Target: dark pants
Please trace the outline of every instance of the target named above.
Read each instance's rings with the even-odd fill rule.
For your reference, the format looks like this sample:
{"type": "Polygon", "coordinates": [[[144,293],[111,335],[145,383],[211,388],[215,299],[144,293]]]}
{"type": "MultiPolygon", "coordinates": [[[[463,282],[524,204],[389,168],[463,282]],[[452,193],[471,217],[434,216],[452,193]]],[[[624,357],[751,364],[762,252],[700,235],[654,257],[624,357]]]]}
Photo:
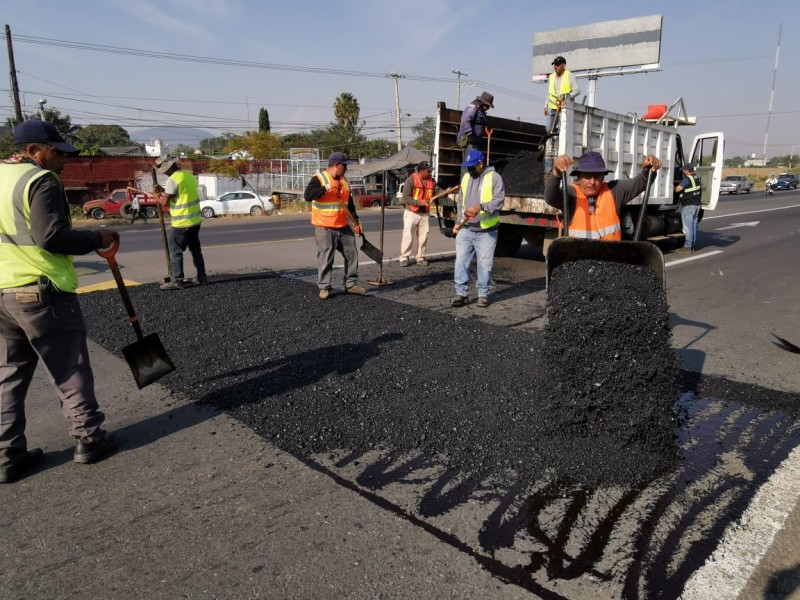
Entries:
{"type": "Polygon", "coordinates": [[[85,323],[76,294],[51,292],[47,298],[35,300],[12,293],[0,294],[0,465],[6,466],[19,461],[27,449],[25,406],[25,398],[39,360],[43,363],[49,380],[56,386],[63,415],[68,423],[68,435],[92,441],[103,436],[101,428],[105,416],[99,409],[94,390],[94,379],[90,364],[85,323]]]}
{"type": "Polygon", "coordinates": [[[196,268],[198,281],[203,281],[207,278],[205,267],[199,236],[200,224],[186,228],[180,228],[172,227],[170,238],[171,270],[172,281],[178,283],[184,280],[183,254],[187,248],[190,250],[195,268],[196,268]]]}

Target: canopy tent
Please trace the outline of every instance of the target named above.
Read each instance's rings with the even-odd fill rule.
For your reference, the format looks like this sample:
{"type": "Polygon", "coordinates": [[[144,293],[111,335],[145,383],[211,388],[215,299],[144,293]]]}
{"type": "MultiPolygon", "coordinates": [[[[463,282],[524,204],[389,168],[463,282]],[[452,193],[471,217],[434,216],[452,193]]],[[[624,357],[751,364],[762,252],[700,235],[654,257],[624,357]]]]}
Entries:
{"type": "Polygon", "coordinates": [[[427,153],[422,152],[411,146],[407,146],[395,154],[387,158],[363,164],[354,164],[348,167],[348,177],[366,177],[375,173],[386,171],[398,170],[409,166],[416,165],[423,161],[430,161],[430,157],[427,153]]]}

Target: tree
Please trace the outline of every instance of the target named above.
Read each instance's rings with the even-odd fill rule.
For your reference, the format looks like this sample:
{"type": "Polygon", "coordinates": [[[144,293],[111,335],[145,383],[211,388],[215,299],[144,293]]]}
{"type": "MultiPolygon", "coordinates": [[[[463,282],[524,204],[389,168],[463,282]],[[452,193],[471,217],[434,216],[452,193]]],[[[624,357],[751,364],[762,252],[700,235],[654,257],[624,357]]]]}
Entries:
{"type": "Polygon", "coordinates": [[[360,107],[356,98],[351,93],[343,92],[336,99],[333,106],[335,119],[338,125],[346,129],[355,130],[360,114],[360,107]]]}
{"type": "Polygon", "coordinates": [[[74,133],[76,140],[86,145],[107,146],[105,147],[118,146],[142,145],[131,140],[129,134],[123,127],[116,125],[91,124],[81,128],[74,133]]]}
{"type": "Polygon", "coordinates": [[[429,116],[424,118],[418,123],[412,127],[412,131],[416,136],[411,145],[421,151],[432,154],[434,145],[435,131],[435,122],[433,117],[429,116]]]}
{"type": "Polygon", "coordinates": [[[270,126],[269,114],[266,108],[262,107],[259,112],[259,132],[270,132],[271,127],[270,126]]]}
{"type": "Polygon", "coordinates": [[[210,156],[224,153],[226,145],[232,140],[238,137],[234,134],[230,133],[225,133],[221,136],[204,139],[199,142],[198,147],[204,155],[210,156]]]}
{"type": "Polygon", "coordinates": [[[181,144],[170,150],[170,153],[177,156],[194,157],[194,148],[185,144],[181,144]]]}

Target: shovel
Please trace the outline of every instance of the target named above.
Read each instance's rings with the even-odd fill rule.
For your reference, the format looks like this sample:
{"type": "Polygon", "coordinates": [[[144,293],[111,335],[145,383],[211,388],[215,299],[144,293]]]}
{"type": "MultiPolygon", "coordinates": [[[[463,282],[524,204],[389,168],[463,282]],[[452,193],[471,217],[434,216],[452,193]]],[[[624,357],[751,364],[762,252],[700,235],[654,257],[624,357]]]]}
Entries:
{"type": "Polygon", "coordinates": [[[537,157],[540,162],[543,160],[548,140],[555,136],[555,132],[561,110],[561,103],[559,103],[557,107],[556,113],[554,117],[553,123],[550,131],[546,133],[544,137],[540,139],[537,149],[537,157]]]}
{"type": "MultiPolygon", "coordinates": [[[[564,207],[563,216],[565,224],[564,231],[564,236],[553,241],[548,248],[546,259],[546,284],[548,288],[553,271],[559,266],[566,263],[583,260],[592,260],[614,262],[646,267],[652,270],[658,280],[665,286],[664,272],[665,270],[663,254],[653,243],[638,241],[610,241],[579,239],[568,238],[568,230],[569,218],[566,173],[562,173],[562,191],[564,207]]],[[[646,205],[650,182],[648,178],[648,185],[643,202],[642,215],[646,205]]],[[[636,238],[641,228],[637,227],[636,238]]]]}
{"type": "Polygon", "coordinates": [[[115,256],[119,246],[119,239],[109,248],[95,250],[99,255],[107,260],[128,314],[129,319],[139,340],[122,348],[122,352],[131,369],[139,390],[156,381],[163,376],[175,370],[174,364],[167,354],[157,334],[154,333],[144,336],[116,261],[115,256]]]}
{"type": "MultiPolygon", "coordinates": [[[[168,240],[166,230],[162,207],[160,204],[157,204],[156,209],[158,213],[162,235],[165,251],[167,270],[167,274],[163,280],[165,284],[171,282],[171,264],[168,240]]],[[[158,184],[157,171],[154,167],[152,170],[153,192],[155,198],[161,186],[158,184]]]]}
{"type": "MultiPolygon", "coordinates": [[[[360,234],[361,243],[360,250],[364,252],[365,255],[380,265],[382,265],[383,256],[383,252],[378,248],[366,240],[362,230],[360,234]]],[[[350,211],[346,204],[340,200],[340,205],[346,212],[348,218],[354,228],[357,224],[354,216],[350,211]]]]}

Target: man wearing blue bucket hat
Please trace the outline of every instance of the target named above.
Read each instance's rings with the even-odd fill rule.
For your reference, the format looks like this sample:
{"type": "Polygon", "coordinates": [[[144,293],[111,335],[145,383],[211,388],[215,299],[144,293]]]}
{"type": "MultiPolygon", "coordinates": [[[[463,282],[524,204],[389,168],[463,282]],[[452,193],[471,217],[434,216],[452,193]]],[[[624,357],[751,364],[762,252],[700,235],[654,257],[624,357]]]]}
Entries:
{"type": "Polygon", "coordinates": [[[462,178],[456,201],[458,216],[457,224],[454,229],[456,236],[456,257],[454,271],[455,295],[451,300],[451,306],[456,307],[464,306],[468,302],[469,272],[472,259],[476,258],[478,306],[484,308],[489,306],[490,302],[488,297],[492,287],[492,276],[493,260],[500,220],[500,211],[504,205],[505,193],[503,180],[493,167],[487,166],[484,153],[476,149],[471,149],[461,166],[468,170],[462,178]]]}

